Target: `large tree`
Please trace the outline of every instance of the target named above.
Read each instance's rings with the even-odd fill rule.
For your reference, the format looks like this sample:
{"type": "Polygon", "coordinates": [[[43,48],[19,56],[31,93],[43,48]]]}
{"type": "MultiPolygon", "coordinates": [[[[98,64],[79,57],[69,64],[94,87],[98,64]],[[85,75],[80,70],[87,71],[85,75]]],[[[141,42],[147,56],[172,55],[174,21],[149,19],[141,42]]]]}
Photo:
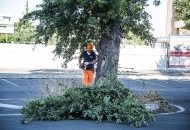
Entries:
{"type": "Polygon", "coordinates": [[[183,20],[185,23],[185,24],[184,28],[190,30],[190,0],[174,0],[173,3],[176,14],[176,18],[179,20],[183,20]]]}
{"type": "MultiPolygon", "coordinates": [[[[28,15],[34,20],[39,19],[41,24],[37,27],[37,31],[36,38],[38,39],[37,43],[43,43],[47,44],[49,39],[52,35],[56,34],[57,40],[55,51],[54,51],[56,55],[63,57],[64,62],[66,66],[68,61],[72,60],[77,49],[82,51],[88,42],[92,42],[96,47],[98,54],[97,68],[96,73],[96,77],[95,81],[106,78],[113,72],[117,73],[119,57],[120,50],[121,38],[128,37],[128,32],[130,31],[134,34],[138,36],[143,40],[149,42],[153,40],[153,35],[149,32],[152,28],[149,22],[150,15],[145,11],[145,7],[148,7],[147,0],[43,0],[43,4],[36,6],[40,9],[32,12],[28,15]]],[[[154,5],[159,5],[160,1],[158,0],[154,0],[154,5]]]]}
{"type": "Polygon", "coordinates": [[[23,16],[25,16],[25,19],[19,19],[19,22],[15,22],[14,27],[15,27],[15,31],[14,40],[16,43],[34,43],[34,39],[33,38],[34,34],[35,30],[34,32],[35,29],[33,25],[33,24],[28,17],[29,10],[28,5],[28,0],[26,1],[26,5],[25,12],[24,11],[23,16]]]}

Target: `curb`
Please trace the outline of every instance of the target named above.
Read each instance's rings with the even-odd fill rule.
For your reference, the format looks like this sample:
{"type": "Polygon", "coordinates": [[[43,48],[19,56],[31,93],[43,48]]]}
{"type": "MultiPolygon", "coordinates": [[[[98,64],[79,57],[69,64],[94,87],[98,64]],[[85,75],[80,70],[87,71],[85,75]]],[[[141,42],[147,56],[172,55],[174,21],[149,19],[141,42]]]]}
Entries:
{"type": "Polygon", "coordinates": [[[133,76],[135,75],[131,76],[129,76],[121,75],[117,77],[121,78],[134,79],[153,79],[168,80],[190,80],[190,77],[188,76],[170,76],[156,75],[142,76],[133,76]]]}
{"type": "MultiPolygon", "coordinates": [[[[39,79],[37,78],[41,79],[56,78],[82,78],[82,75],[77,75],[69,74],[67,75],[63,74],[65,75],[57,74],[14,74],[10,75],[6,74],[0,74],[0,79],[13,79],[11,78],[20,79],[39,79]]],[[[118,78],[131,79],[152,79],[169,80],[190,80],[190,77],[188,76],[171,76],[155,75],[142,76],[134,75],[118,75],[118,78]]]]}
{"type": "Polygon", "coordinates": [[[153,114],[156,115],[168,115],[172,114],[181,113],[185,111],[185,108],[182,107],[177,105],[171,104],[174,106],[178,108],[179,110],[177,112],[163,113],[153,114]]]}

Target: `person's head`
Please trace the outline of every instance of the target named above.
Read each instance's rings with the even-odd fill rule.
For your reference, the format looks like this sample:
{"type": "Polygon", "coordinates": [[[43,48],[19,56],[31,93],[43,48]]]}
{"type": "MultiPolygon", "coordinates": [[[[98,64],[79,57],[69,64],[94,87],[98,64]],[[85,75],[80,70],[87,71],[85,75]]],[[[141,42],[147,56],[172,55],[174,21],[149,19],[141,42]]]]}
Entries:
{"type": "Polygon", "coordinates": [[[91,52],[93,50],[93,46],[90,42],[89,45],[88,43],[86,48],[88,52],[91,52]]]}

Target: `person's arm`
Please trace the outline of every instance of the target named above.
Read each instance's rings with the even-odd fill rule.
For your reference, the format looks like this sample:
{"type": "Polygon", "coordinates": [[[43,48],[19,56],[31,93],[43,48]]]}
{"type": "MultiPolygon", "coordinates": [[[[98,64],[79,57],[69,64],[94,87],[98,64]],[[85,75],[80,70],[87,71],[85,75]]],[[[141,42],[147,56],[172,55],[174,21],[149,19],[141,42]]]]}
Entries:
{"type": "Polygon", "coordinates": [[[92,60],[94,61],[89,62],[89,64],[95,64],[96,62],[96,60],[92,60]]]}
{"type": "Polygon", "coordinates": [[[82,60],[83,59],[79,57],[79,62],[78,62],[80,66],[82,60]]]}
{"type": "Polygon", "coordinates": [[[81,60],[82,62],[82,52],[79,57],[79,62],[78,60],[79,66],[80,69],[82,65],[81,60]]]}

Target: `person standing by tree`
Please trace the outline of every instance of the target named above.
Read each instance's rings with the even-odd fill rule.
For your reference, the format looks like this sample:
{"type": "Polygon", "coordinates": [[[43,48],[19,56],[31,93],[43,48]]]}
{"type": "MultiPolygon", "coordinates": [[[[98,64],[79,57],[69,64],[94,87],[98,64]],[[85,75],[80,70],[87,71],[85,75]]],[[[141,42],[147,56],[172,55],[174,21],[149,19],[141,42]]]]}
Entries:
{"type": "Polygon", "coordinates": [[[96,62],[96,54],[93,50],[93,46],[90,42],[89,44],[87,44],[86,50],[81,53],[79,57],[79,68],[83,69],[82,70],[82,84],[86,86],[88,86],[92,84],[94,75],[94,65],[96,62]],[[83,60],[83,63],[80,62],[83,60]]]}
{"type": "MultiPolygon", "coordinates": [[[[74,59],[74,55],[77,50],[83,50],[83,45],[79,44],[84,43],[90,39],[94,41],[93,43],[98,49],[98,54],[97,69],[96,74],[95,83],[101,79],[105,79],[109,77],[111,72],[117,73],[120,53],[120,48],[121,42],[123,38],[132,39],[128,34],[130,32],[134,34],[146,43],[150,43],[156,41],[151,32],[153,29],[149,21],[151,17],[146,10],[146,7],[149,6],[148,0],[76,0],[78,1],[70,0],[52,0],[50,1],[45,1],[40,5],[36,6],[40,9],[33,11],[28,15],[30,19],[35,20],[39,20],[40,22],[36,29],[35,38],[37,43],[48,44],[48,42],[56,33],[56,47],[53,53],[57,56],[61,56],[63,60],[63,67],[67,67],[68,62],[74,59]]],[[[153,0],[153,5],[159,5],[161,0],[153,0]]]]}

